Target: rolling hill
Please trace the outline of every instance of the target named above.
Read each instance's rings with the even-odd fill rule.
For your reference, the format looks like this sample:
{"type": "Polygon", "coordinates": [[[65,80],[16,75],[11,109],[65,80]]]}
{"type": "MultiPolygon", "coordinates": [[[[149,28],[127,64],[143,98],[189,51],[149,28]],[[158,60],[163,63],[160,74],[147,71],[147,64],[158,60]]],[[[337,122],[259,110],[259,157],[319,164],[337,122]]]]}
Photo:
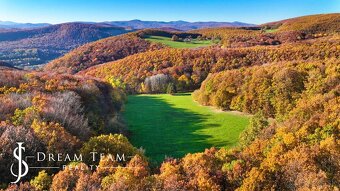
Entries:
{"type": "Polygon", "coordinates": [[[129,32],[134,29],[155,28],[159,28],[165,31],[169,31],[176,32],[186,30],[198,29],[210,27],[220,27],[224,26],[235,27],[243,27],[252,26],[254,25],[238,22],[234,22],[230,23],[226,22],[195,22],[177,21],[169,22],[147,21],[133,20],[131,21],[118,21],[97,23],[91,22],[66,23],[57,25],[39,24],[25,24],[10,22],[3,22],[4,25],[9,27],[3,27],[0,31],[0,60],[3,60],[11,64],[22,67],[40,64],[43,64],[64,54],[70,50],[75,48],[83,44],[104,38],[129,32]]]}
{"type": "Polygon", "coordinates": [[[33,29],[13,30],[7,30],[0,32],[0,59],[17,66],[33,65],[46,63],[50,60],[58,57],[72,49],[73,49],[83,44],[100,39],[125,33],[130,31],[120,27],[115,27],[110,25],[100,24],[69,23],[68,23],[65,24],[53,25],[45,27],[33,29]]]}
{"type": "Polygon", "coordinates": [[[84,45],[71,51],[63,56],[50,62],[42,68],[46,71],[51,71],[61,73],[76,73],[80,71],[96,65],[121,59],[134,54],[156,50],[166,47],[167,44],[158,43],[161,41],[151,41],[149,37],[152,35],[163,37],[171,38],[174,34],[181,38],[185,38],[191,35],[194,39],[200,35],[197,33],[177,32],[173,32],[155,29],[146,29],[122,35],[107,38],[103,39],[90,43],[84,45]]]}
{"type": "Polygon", "coordinates": [[[171,78],[178,91],[189,91],[200,87],[202,81],[207,77],[209,73],[215,73],[221,71],[257,65],[261,65],[273,62],[279,64],[286,61],[302,60],[305,61],[309,59],[322,60],[331,57],[336,57],[338,53],[337,45],[340,40],[328,39],[317,39],[312,41],[304,41],[299,43],[289,44],[284,44],[276,46],[260,46],[241,48],[232,48],[208,47],[196,49],[179,49],[169,48],[141,53],[129,56],[122,59],[94,66],[79,72],[79,74],[88,75],[105,79],[110,77],[120,80],[127,85],[129,91],[141,93],[151,93],[145,88],[146,78],[160,74],[165,74],[171,78]]]}
{"type": "MultiPolygon", "coordinates": [[[[44,70],[51,70],[63,73],[63,72],[74,73],[78,72],[89,67],[123,58],[132,54],[144,52],[148,50],[153,50],[161,48],[162,46],[145,48],[151,45],[149,42],[145,42],[145,40],[162,43],[162,39],[167,38],[171,38],[175,33],[179,38],[184,38],[190,36],[194,38],[201,36],[205,39],[211,40],[216,39],[220,42],[216,45],[222,48],[228,48],[237,49],[241,47],[268,46],[275,46],[287,43],[293,43],[306,40],[312,40],[316,38],[327,36],[327,34],[319,36],[317,34],[326,30],[333,30],[325,26],[330,25],[337,27],[339,14],[326,14],[324,15],[314,15],[290,19],[283,21],[278,21],[277,23],[289,22],[286,27],[291,27],[291,30],[281,29],[274,32],[268,32],[269,28],[262,25],[262,30],[258,27],[244,27],[236,28],[228,27],[193,30],[186,32],[178,32],[155,29],[144,29],[128,35],[104,39],[83,46],[70,52],[64,56],[54,60],[44,67],[44,70]],[[313,25],[305,23],[313,18],[320,18],[313,20],[313,25]],[[304,30],[300,30],[293,26],[304,26],[304,30]],[[156,36],[159,40],[150,39],[150,36],[156,36]],[[313,33],[306,34],[304,31],[313,31],[313,33]],[[328,24],[323,22],[326,18],[328,24]],[[320,26],[316,31],[315,26],[320,26]]],[[[178,43],[167,40],[163,45],[178,43]]],[[[189,46],[173,46],[176,47],[190,47],[189,46]]],[[[273,22],[270,26],[274,26],[273,22]]],[[[286,24],[281,26],[285,27],[286,24]]]]}
{"type": "MultiPolygon", "coordinates": [[[[145,79],[161,73],[169,75],[173,79],[176,86],[181,90],[192,90],[200,86],[201,82],[207,77],[208,73],[213,73],[225,70],[247,66],[259,65],[267,63],[300,60],[305,60],[311,58],[319,60],[336,55],[337,50],[336,45],[339,39],[336,35],[316,36],[308,35],[295,29],[288,31],[267,32],[256,28],[210,28],[208,29],[193,30],[188,32],[174,32],[152,29],[145,29],[136,32],[100,40],[80,47],[46,65],[43,69],[46,71],[51,71],[61,73],[77,73],[89,75],[105,79],[112,77],[121,80],[129,86],[129,91],[136,92],[144,92],[142,87],[145,79]],[[150,37],[165,38],[169,39],[174,34],[181,38],[185,38],[191,35],[194,39],[200,37],[204,39],[220,39],[220,43],[208,47],[204,47],[189,49],[185,48],[183,49],[163,48],[166,44],[155,44],[148,42],[150,37]],[[322,50],[315,53],[316,49],[322,50]]],[[[298,19],[294,22],[301,25],[305,24],[304,19],[298,19]]],[[[331,20],[336,20],[337,14],[330,14],[331,20]]],[[[160,39],[152,42],[162,42],[160,39]]],[[[176,43],[168,40],[167,42],[176,43]]]]}
{"type": "Polygon", "coordinates": [[[80,71],[88,68],[92,66],[120,59],[133,54],[143,52],[150,50],[154,50],[162,48],[164,46],[160,45],[154,44],[139,37],[134,34],[126,34],[118,36],[114,37],[111,37],[87,44],[73,50],[62,57],[59,58],[52,61],[43,67],[43,70],[47,71],[51,71],[59,73],[76,73],[80,71]]]}
{"type": "Polygon", "coordinates": [[[268,29],[277,30],[278,32],[287,31],[302,31],[309,34],[328,33],[340,32],[340,15],[339,13],[336,13],[332,14],[325,14],[311,15],[293,18],[280,21],[263,24],[260,26],[265,27],[268,29]]]}
{"type": "Polygon", "coordinates": [[[189,32],[199,33],[204,36],[212,38],[212,37],[221,39],[221,44],[225,47],[245,47],[261,45],[275,45],[300,41],[332,35],[339,32],[340,24],[340,14],[322,14],[318,15],[311,15],[293,18],[280,21],[263,24],[256,27],[248,27],[232,28],[228,27],[216,28],[211,28],[195,30],[189,32]]]}
{"type": "Polygon", "coordinates": [[[5,62],[0,61],[0,70],[16,70],[17,68],[12,66],[12,65],[5,62]]]}

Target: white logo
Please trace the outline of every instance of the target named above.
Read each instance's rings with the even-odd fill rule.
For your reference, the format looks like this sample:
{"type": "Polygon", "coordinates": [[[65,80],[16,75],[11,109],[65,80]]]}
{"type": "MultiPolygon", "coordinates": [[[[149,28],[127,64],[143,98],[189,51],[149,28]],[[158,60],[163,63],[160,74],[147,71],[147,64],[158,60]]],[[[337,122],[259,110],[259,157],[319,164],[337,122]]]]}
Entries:
{"type": "Polygon", "coordinates": [[[11,182],[14,183],[14,184],[19,182],[21,178],[27,175],[29,168],[26,162],[25,160],[24,162],[22,155],[22,151],[25,151],[25,147],[22,146],[23,142],[17,142],[18,146],[18,147],[15,148],[13,152],[13,156],[18,160],[18,172],[16,175],[13,171],[13,165],[15,164],[12,164],[10,168],[11,174],[15,177],[17,177],[17,180],[15,182],[11,182]],[[23,167],[24,169],[24,174],[23,171],[23,167]]]}

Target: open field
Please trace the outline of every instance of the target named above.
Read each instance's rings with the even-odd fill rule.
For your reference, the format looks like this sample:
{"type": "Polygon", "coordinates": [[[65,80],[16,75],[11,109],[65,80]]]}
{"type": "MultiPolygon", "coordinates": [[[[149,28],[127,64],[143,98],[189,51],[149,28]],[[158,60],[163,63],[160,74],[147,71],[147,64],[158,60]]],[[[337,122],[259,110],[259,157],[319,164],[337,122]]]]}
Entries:
{"type": "Polygon", "coordinates": [[[202,40],[192,39],[192,41],[190,42],[172,41],[171,38],[167,37],[159,36],[155,36],[149,35],[151,36],[148,36],[144,39],[157,43],[161,43],[173,48],[194,48],[208,46],[215,44],[210,40],[202,40]]]}
{"type": "Polygon", "coordinates": [[[236,114],[225,112],[218,112],[209,107],[202,106],[192,100],[191,94],[177,94],[173,96],[166,94],[160,94],[156,95],[135,95],[129,96],[124,115],[129,127],[129,129],[132,133],[130,140],[135,147],[143,147],[146,151],[146,156],[150,157],[152,161],[161,162],[165,156],[177,157],[181,157],[190,152],[191,153],[202,151],[213,146],[220,147],[231,147],[237,145],[239,133],[248,125],[248,117],[236,114]]]}

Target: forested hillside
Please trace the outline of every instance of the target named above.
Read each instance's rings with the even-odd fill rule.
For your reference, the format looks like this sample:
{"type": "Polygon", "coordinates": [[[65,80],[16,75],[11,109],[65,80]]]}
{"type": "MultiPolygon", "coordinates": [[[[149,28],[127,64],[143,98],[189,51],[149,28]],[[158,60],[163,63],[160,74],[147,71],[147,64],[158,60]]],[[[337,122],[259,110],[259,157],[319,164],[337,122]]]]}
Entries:
{"type": "Polygon", "coordinates": [[[240,141],[244,146],[229,170],[231,183],[241,190],[266,190],[274,188],[280,190],[308,189],[325,190],[332,190],[338,188],[339,167],[338,161],[339,153],[339,122],[340,117],[339,98],[340,77],[338,57],[324,61],[302,62],[289,62],[279,65],[267,65],[241,70],[232,70],[219,73],[209,76],[200,89],[195,92],[195,99],[204,104],[209,104],[226,109],[233,109],[250,113],[259,113],[263,116],[275,117],[278,122],[266,127],[259,121],[250,129],[240,136],[240,141]],[[247,172],[247,173],[236,174],[237,179],[234,173],[247,172]]]}
{"type": "Polygon", "coordinates": [[[155,50],[163,47],[160,45],[153,44],[136,36],[136,35],[127,34],[119,36],[107,38],[102,40],[87,44],[76,49],[68,53],[62,57],[52,61],[45,66],[44,66],[43,70],[48,71],[54,71],[60,73],[69,73],[73,74],[90,67],[96,65],[111,61],[117,60],[136,53],[144,52],[150,50],[155,50]]]}
{"type": "Polygon", "coordinates": [[[29,66],[39,64],[44,64],[51,60],[60,56],[72,49],[89,42],[96,41],[96,40],[129,32],[130,31],[123,28],[102,24],[67,23],[64,24],[52,25],[40,28],[27,29],[0,31],[0,60],[3,60],[15,66],[29,66]]]}
{"type": "Polygon", "coordinates": [[[300,31],[304,32],[308,34],[317,35],[326,35],[332,33],[336,33],[340,32],[339,30],[340,26],[340,14],[336,13],[332,14],[326,14],[312,15],[294,18],[289,19],[270,23],[263,24],[261,25],[267,29],[271,29],[279,31],[300,31]]]}
{"type": "Polygon", "coordinates": [[[200,35],[196,33],[174,32],[170,32],[162,30],[152,29],[147,29],[139,31],[114,37],[107,38],[91,43],[89,43],[71,51],[65,55],[59,58],[52,61],[43,67],[43,71],[52,71],[60,73],[69,73],[73,74],[93,66],[121,59],[134,54],[156,50],[166,47],[164,44],[158,43],[153,43],[145,39],[147,37],[151,35],[166,37],[170,37],[171,38],[174,34],[180,38],[185,38],[190,36],[196,38],[200,35]]]}
{"type": "Polygon", "coordinates": [[[0,62],[0,70],[7,69],[14,69],[16,68],[11,65],[5,62],[1,61],[0,62]]]}
{"type": "MultiPolygon", "coordinates": [[[[217,47],[212,47],[196,49],[164,49],[133,55],[117,61],[103,64],[98,66],[92,67],[79,73],[83,75],[88,75],[101,78],[105,80],[111,78],[121,81],[127,85],[127,90],[133,92],[138,92],[151,93],[149,85],[147,83],[147,79],[162,74],[174,84],[179,91],[185,91],[197,89],[208,74],[226,70],[265,64],[275,62],[279,64],[285,61],[302,60],[300,61],[315,60],[323,60],[329,58],[338,56],[339,49],[337,46],[340,40],[335,37],[290,44],[286,44],[278,46],[259,46],[247,48],[238,48],[228,49],[217,47]]],[[[164,87],[153,91],[156,92],[165,92],[164,87]]]]}
{"type": "Polygon", "coordinates": [[[246,47],[258,45],[276,45],[289,42],[293,42],[302,41],[306,39],[311,39],[320,37],[327,36],[339,33],[340,14],[326,14],[322,15],[313,15],[300,17],[269,23],[263,24],[257,27],[229,28],[214,28],[208,29],[194,30],[191,32],[196,32],[209,37],[222,39],[222,44],[226,47],[246,47]]]}
{"type": "MultiPolygon", "coordinates": [[[[65,75],[55,75],[44,73],[28,72],[14,69],[8,70],[1,70],[0,83],[0,120],[2,121],[0,126],[0,143],[3,153],[1,162],[10,165],[12,159],[9,157],[12,155],[10,147],[20,140],[25,141],[27,151],[31,153],[35,151],[47,151],[53,153],[64,152],[77,153],[84,142],[88,141],[91,137],[102,134],[115,133],[126,133],[125,125],[121,122],[119,111],[125,99],[125,95],[121,90],[114,88],[106,83],[87,78],[65,75]]],[[[1,166],[1,184],[8,182],[9,175],[8,166],[1,166]]]]}

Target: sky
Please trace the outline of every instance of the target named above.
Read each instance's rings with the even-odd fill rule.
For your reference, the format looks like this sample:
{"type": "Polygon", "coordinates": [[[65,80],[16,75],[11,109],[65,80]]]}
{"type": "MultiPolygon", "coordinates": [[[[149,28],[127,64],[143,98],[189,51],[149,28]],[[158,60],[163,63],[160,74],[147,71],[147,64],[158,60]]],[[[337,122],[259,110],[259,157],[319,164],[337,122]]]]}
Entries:
{"type": "Polygon", "coordinates": [[[140,20],[167,21],[183,20],[188,21],[224,21],[229,22],[236,21],[257,24],[305,15],[325,13],[340,13],[340,0],[232,0],[207,0],[205,1],[199,0],[128,0],[33,0],[0,0],[0,21],[6,21],[38,23],[50,23],[54,24],[58,23],[78,21],[91,21],[95,22],[140,19],[140,20]]]}

